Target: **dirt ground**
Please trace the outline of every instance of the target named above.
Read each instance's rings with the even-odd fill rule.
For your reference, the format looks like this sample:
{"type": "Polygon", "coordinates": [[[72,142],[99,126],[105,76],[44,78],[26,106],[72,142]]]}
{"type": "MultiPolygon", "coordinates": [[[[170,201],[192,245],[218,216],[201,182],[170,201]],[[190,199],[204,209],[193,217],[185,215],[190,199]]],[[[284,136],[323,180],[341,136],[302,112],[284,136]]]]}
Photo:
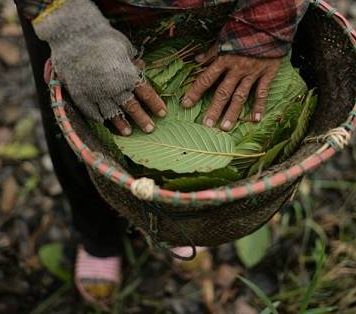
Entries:
{"type": "MultiPolygon", "coordinates": [[[[302,182],[294,204],[275,216],[268,225],[269,238],[267,247],[256,265],[248,265],[252,250],[242,253],[241,244],[231,243],[213,249],[205,255],[200,269],[190,272],[198,263],[190,264],[182,268],[173,267],[170,259],[163,253],[147,249],[143,241],[126,241],[123,287],[117,294],[113,313],[172,313],[176,314],[223,313],[245,314],[272,313],[265,307],[268,302],[274,303],[280,313],[333,313],[356,314],[356,142],[355,137],[351,145],[302,182]],[[238,278],[239,274],[248,280],[247,286],[238,278]],[[261,289],[251,287],[253,282],[261,289]]],[[[82,302],[72,284],[71,273],[74,260],[75,242],[71,225],[70,211],[54,173],[41,126],[41,119],[37,105],[32,75],[20,28],[16,18],[16,12],[11,0],[3,0],[0,4],[0,212],[0,314],[81,313],[101,313],[82,302]]],[[[356,24],[356,2],[351,1],[331,1],[335,5],[356,24]]],[[[262,246],[261,239],[253,238],[250,243],[257,250],[262,246]]]]}

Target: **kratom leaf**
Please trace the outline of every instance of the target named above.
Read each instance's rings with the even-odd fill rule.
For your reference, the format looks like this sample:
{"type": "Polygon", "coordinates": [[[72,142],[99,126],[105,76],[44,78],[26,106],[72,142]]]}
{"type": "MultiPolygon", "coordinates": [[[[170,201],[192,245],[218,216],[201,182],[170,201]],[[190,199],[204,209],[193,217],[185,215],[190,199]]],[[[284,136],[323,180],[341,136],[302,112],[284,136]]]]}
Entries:
{"type": "MultiPolygon", "coordinates": [[[[235,147],[235,152],[240,154],[247,155],[254,155],[258,154],[262,152],[262,147],[260,144],[252,142],[243,142],[235,147]]],[[[250,167],[259,157],[255,156],[251,156],[253,157],[245,158],[240,158],[236,157],[232,162],[231,165],[233,165],[237,169],[241,171],[250,167]]]]}
{"type": "Polygon", "coordinates": [[[281,65],[278,72],[271,85],[266,103],[265,110],[266,114],[276,109],[282,109],[286,105],[293,101],[299,96],[303,96],[307,90],[306,84],[297,71],[293,67],[290,61],[290,56],[285,56],[281,65]]]}
{"type": "Polygon", "coordinates": [[[126,164],[125,158],[118,148],[113,138],[113,135],[108,128],[106,128],[103,124],[96,122],[90,121],[88,123],[91,130],[105,148],[112,153],[114,158],[123,166],[127,165],[126,164]]]}
{"type": "Polygon", "coordinates": [[[259,159],[250,169],[247,176],[251,176],[255,174],[259,171],[263,170],[269,167],[275,160],[279,154],[288,142],[290,140],[286,140],[276,145],[267,151],[265,155],[259,158],[259,159]]]}
{"type": "Polygon", "coordinates": [[[302,141],[307,131],[309,124],[310,119],[315,110],[317,103],[317,96],[313,96],[314,91],[312,90],[308,92],[305,100],[303,109],[296,123],[296,127],[290,137],[290,141],[285,147],[283,153],[282,160],[286,159],[292,154],[293,154],[296,149],[302,141]]]}
{"type": "Polygon", "coordinates": [[[242,174],[239,172],[234,168],[230,166],[227,167],[215,170],[210,173],[206,174],[210,177],[215,177],[222,178],[229,181],[234,182],[239,180],[242,178],[242,174]]]}
{"type": "Polygon", "coordinates": [[[267,250],[271,244],[271,232],[268,226],[265,225],[253,233],[236,241],[235,244],[237,254],[244,265],[248,268],[250,268],[258,264],[264,257],[267,250]]]}
{"type": "Polygon", "coordinates": [[[204,175],[200,175],[197,173],[193,174],[190,176],[171,179],[165,179],[164,188],[171,190],[177,190],[183,192],[188,192],[201,190],[205,189],[216,188],[236,181],[241,179],[241,174],[231,167],[224,168],[218,169],[204,175]]]}
{"type": "Polygon", "coordinates": [[[165,183],[163,187],[170,190],[175,191],[187,192],[196,191],[213,188],[219,187],[227,184],[230,182],[227,180],[216,177],[200,176],[195,177],[182,177],[174,179],[169,180],[165,183]]]}
{"type": "Polygon", "coordinates": [[[231,131],[230,132],[231,135],[234,139],[236,144],[238,144],[242,142],[246,137],[250,133],[254,130],[256,129],[257,125],[256,123],[248,122],[238,122],[238,123],[235,128],[231,131]]]}
{"type": "Polygon", "coordinates": [[[158,121],[156,130],[151,134],[145,134],[139,131],[134,132],[130,137],[115,137],[115,142],[123,153],[128,156],[137,163],[149,168],[157,169],[162,171],[167,170],[171,170],[178,173],[208,172],[225,167],[235,158],[242,156],[234,151],[234,145],[231,136],[223,132],[196,124],[184,121],[168,121],[158,121]]]}
{"type": "Polygon", "coordinates": [[[180,100],[178,96],[174,95],[175,96],[168,97],[164,99],[166,103],[168,111],[167,115],[164,120],[170,119],[168,120],[179,120],[191,122],[194,122],[196,118],[199,114],[201,110],[201,101],[197,103],[194,107],[190,108],[185,108],[180,104],[180,100]]]}
{"type": "Polygon", "coordinates": [[[189,76],[190,74],[196,66],[192,64],[186,64],[177,74],[177,75],[168,82],[166,87],[162,89],[164,94],[172,95],[176,95],[177,93],[181,93],[180,88],[184,83],[189,76]]]}
{"type": "Polygon", "coordinates": [[[168,45],[166,46],[162,46],[155,50],[146,54],[145,54],[143,58],[146,64],[148,64],[165,58],[170,57],[176,53],[177,51],[178,50],[168,45]]]}
{"type": "Polygon", "coordinates": [[[156,84],[162,86],[166,84],[168,82],[182,69],[184,65],[183,61],[179,60],[175,60],[170,63],[166,69],[162,71],[150,79],[156,84]]]}

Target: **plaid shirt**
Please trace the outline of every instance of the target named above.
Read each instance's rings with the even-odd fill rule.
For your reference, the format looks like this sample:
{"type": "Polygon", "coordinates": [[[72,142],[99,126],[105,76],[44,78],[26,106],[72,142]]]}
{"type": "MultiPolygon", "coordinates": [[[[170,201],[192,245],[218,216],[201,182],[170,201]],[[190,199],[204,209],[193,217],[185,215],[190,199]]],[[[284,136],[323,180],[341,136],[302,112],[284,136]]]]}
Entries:
{"type": "MultiPolygon", "coordinates": [[[[223,52],[238,53],[244,55],[260,57],[279,57],[287,54],[290,48],[299,22],[303,16],[308,6],[309,0],[239,0],[236,10],[231,14],[229,19],[221,31],[219,36],[220,50],[223,52]]],[[[237,0],[122,0],[127,4],[133,7],[133,12],[139,15],[141,10],[145,8],[168,9],[185,9],[200,8],[219,5],[220,3],[233,2],[237,0]]],[[[15,0],[23,14],[31,19],[36,17],[52,3],[57,0],[15,0]]],[[[97,3],[104,13],[116,12],[120,12],[120,2],[113,0],[96,0],[97,3]]]]}

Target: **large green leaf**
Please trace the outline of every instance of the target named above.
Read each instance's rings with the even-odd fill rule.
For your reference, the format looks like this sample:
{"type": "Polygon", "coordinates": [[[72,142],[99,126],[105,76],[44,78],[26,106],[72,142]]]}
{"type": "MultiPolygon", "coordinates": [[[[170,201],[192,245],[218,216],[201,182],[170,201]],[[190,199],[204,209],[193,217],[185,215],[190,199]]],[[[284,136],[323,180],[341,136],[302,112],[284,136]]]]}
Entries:
{"type": "Polygon", "coordinates": [[[167,170],[172,170],[177,173],[210,172],[217,169],[226,167],[234,158],[241,157],[241,154],[234,152],[234,145],[231,136],[226,133],[213,129],[204,127],[194,123],[183,121],[167,121],[158,121],[156,130],[151,134],[145,134],[139,131],[134,132],[130,137],[123,137],[119,136],[115,137],[115,142],[123,153],[139,164],[162,171],[167,170]]]}
{"type": "Polygon", "coordinates": [[[196,118],[199,114],[201,110],[201,106],[202,102],[200,100],[194,107],[190,108],[184,108],[180,103],[180,98],[176,95],[169,97],[165,98],[168,111],[167,115],[164,119],[177,120],[181,120],[190,122],[194,122],[196,118]]]}
{"type": "Polygon", "coordinates": [[[268,226],[264,225],[263,227],[251,234],[234,242],[235,244],[237,254],[241,261],[246,267],[250,268],[258,264],[262,259],[265,255],[267,250],[271,244],[271,232],[268,226]]]}

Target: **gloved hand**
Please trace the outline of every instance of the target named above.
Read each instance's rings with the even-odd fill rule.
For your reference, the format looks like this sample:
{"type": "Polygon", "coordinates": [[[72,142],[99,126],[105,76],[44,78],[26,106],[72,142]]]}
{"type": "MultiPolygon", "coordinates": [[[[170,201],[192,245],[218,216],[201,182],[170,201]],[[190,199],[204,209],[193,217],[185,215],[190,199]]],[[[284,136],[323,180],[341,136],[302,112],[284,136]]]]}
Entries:
{"type": "Polygon", "coordinates": [[[154,128],[154,123],[142,108],[134,94],[155,114],[162,117],[166,114],[166,107],[164,103],[147,82],[140,81],[139,70],[133,63],[136,52],[129,40],[120,32],[112,28],[107,20],[91,0],[57,0],[38,17],[33,22],[34,28],[39,38],[48,42],[51,48],[53,65],[59,78],[64,84],[75,104],[88,118],[101,122],[109,118],[123,135],[130,135],[131,127],[125,118],[122,110],[126,111],[144,131],[151,132],[154,128]]]}

